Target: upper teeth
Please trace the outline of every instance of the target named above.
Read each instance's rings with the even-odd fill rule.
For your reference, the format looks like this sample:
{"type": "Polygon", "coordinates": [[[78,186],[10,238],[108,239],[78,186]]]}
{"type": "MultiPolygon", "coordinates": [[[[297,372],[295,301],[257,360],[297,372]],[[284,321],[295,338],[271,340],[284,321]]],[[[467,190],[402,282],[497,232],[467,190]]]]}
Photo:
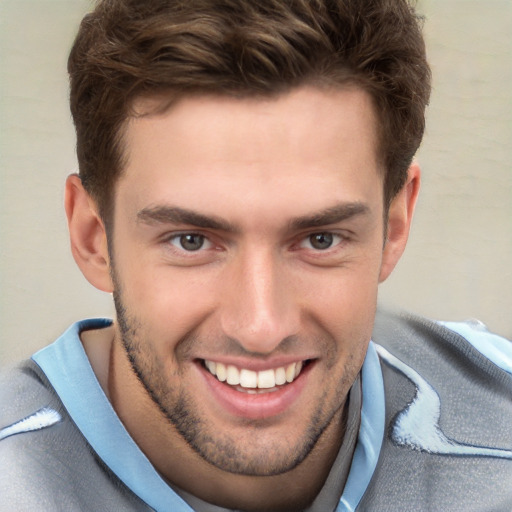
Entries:
{"type": "Polygon", "coordinates": [[[234,386],[239,385],[244,388],[252,388],[269,389],[282,384],[293,382],[295,378],[299,375],[303,365],[301,361],[273,369],[269,369],[258,372],[246,369],[240,369],[232,365],[225,365],[222,363],[205,360],[205,364],[207,368],[219,381],[227,383],[234,386]]]}

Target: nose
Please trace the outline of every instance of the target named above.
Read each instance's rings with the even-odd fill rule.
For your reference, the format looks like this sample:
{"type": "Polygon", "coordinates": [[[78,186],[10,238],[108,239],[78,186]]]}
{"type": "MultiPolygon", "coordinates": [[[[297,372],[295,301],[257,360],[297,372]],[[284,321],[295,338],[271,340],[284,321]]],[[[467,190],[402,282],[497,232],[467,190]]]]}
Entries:
{"type": "Polygon", "coordinates": [[[221,324],[224,334],[235,340],[248,352],[264,354],[269,354],[285,339],[298,333],[300,317],[300,307],[295,296],[292,280],[286,271],[286,264],[270,250],[252,250],[235,259],[222,286],[223,295],[221,317],[221,324]]]}

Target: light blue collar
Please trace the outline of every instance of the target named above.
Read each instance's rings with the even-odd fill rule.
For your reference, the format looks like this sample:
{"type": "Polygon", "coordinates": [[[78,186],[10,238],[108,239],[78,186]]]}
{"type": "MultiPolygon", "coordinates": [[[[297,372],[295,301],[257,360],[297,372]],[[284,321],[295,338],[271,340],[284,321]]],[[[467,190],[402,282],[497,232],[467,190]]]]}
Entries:
{"type": "Polygon", "coordinates": [[[374,343],[370,342],[365,360],[362,369],[362,397],[361,424],[357,443],[347,481],[336,512],[350,512],[355,511],[369,484],[377,465],[384,436],[385,424],[385,402],[383,378],[379,358],[374,343]]]}
{"type": "Polygon", "coordinates": [[[111,325],[112,321],[105,319],[91,319],[75,323],[59,338],[51,345],[34,354],[32,358],[40,367],[56,391],[69,414],[78,428],[98,455],[120,480],[155,511],[192,512],[191,508],[168,486],[130,436],[119,419],[98,382],[80,341],[79,334],[83,330],[103,328],[111,325]]]}

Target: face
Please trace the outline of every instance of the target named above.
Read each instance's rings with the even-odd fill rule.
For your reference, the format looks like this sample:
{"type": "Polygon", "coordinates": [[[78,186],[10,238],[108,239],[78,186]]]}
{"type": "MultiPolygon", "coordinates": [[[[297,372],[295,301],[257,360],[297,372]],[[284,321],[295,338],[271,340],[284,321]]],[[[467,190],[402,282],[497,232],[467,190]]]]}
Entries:
{"type": "MultiPolygon", "coordinates": [[[[195,97],[181,100],[164,114],[141,116],[129,121],[126,137],[128,167],[116,186],[113,238],[111,252],[118,315],[117,340],[129,354],[132,367],[155,403],[181,437],[204,459],[222,470],[247,475],[269,475],[282,473],[300,464],[331,425],[340,424],[345,397],[361,366],[371,334],[383,254],[383,177],[376,154],[376,121],[370,98],[359,89],[325,90],[301,88],[274,99],[239,99],[216,97],[195,97]]],[[[141,101],[136,106],[142,113],[151,106],[141,101]]]]}

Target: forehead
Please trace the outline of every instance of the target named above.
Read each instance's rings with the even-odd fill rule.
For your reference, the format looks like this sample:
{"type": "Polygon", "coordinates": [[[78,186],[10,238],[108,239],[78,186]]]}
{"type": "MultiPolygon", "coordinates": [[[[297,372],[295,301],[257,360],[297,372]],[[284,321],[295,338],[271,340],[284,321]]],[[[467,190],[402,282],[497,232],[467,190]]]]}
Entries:
{"type": "MultiPolygon", "coordinates": [[[[325,141],[324,146],[329,146],[333,137],[338,139],[364,135],[374,137],[370,142],[377,142],[377,119],[371,96],[362,89],[349,84],[343,87],[322,87],[304,86],[293,89],[285,93],[261,96],[204,95],[198,94],[180,96],[175,94],[154,96],[135,99],[132,110],[135,114],[128,119],[127,129],[128,151],[134,137],[139,137],[144,130],[148,135],[161,129],[164,124],[167,129],[172,127],[184,138],[201,136],[201,140],[214,139],[210,141],[216,147],[223,147],[233,139],[233,133],[226,133],[232,126],[236,125],[236,139],[248,143],[251,138],[255,144],[261,142],[267,145],[269,141],[261,137],[263,133],[258,133],[258,128],[266,124],[268,128],[282,131],[283,135],[296,136],[311,129],[313,123],[319,139],[325,141]],[[362,122],[352,123],[350,130],[344,119],[350,116],[359,118],[362,122]],[[213,132],[209,129],[213,127],[218,128],[213,132]]],[[[247,143],[246,150],[252,146],[247,143]]]]}
{"type": "Polygon", "coordinates": [[[382,188],[382,174],[377,156],[377,121],[370,96],[362,90],[354,88],[327,90],[304,87],[273,98],[240,98],[213,96],[193,96],[180,99],[162,113],[153,113],[160,99],[140,100],[133,107],[139,114],[128,121],[125,134],[126,168],[118,184],[118,190],[131,195],[131,201],[145,207],[152,203],[179,202],[181,206],[193,207],[200,202],[203,208],[219,204],[219,197],[232,204],[238,195],[247,206],[265,195],[269,203],[278,200],[276,189],[298,201],[309,203],[312,209],[323,208],[324,199],[358,201],[365,188],[382,188]]]}

